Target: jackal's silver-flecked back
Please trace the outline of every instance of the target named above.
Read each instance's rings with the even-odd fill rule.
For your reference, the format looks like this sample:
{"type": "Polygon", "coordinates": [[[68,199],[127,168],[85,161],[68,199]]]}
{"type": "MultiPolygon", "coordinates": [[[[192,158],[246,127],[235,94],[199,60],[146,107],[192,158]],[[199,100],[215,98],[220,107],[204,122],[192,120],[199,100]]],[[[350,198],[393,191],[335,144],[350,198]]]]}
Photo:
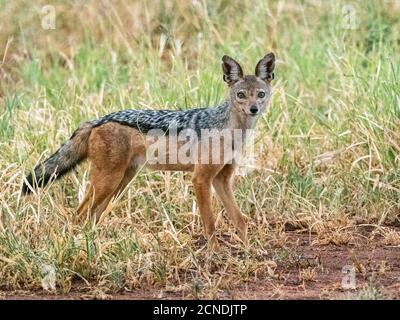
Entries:
{"type": "Polygon", "coordinates": [[[112,113],[101,118],[88,122],[94,127],[99,126],[109,122],[114,122],[134,128],[145,134],[152,129],[158,129],[163,131],[168,134],[170,132],[179,132],[185,129],[191,129],[200,135],[202,129],[223,128],[229,120],[230,114],[230,105],[227,100],[217,106],[209,108],[200,108],[185,110],[125,110],[112,113]]]}

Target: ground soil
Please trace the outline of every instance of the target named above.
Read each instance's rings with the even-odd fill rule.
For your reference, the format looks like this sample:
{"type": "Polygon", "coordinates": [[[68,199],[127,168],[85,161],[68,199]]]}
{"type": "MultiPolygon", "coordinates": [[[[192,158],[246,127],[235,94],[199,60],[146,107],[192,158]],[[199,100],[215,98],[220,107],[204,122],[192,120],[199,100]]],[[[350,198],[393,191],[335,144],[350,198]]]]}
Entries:
{"type": "MultiPolygon", "coordinates": [[[[369,298],[400,299],[400,246],[387,245],[379,239],[361,235],[357,240],[345,245],[337,245],[333,244],[321,245],[316,240],[316,236],[294,231],[288,231],[287,248],[290,248],[290,256],[280,263],[278,262],[273,276],[250,281],[235,286],[229,290],[223,291],[218,295],[218,299],[336,299],[369,298]],[[356,289],[343,289],[342,280],[345,275],[341,269],[345,266],[354,267],[356,289]]],[[[137,290],[111,295],[106,295],[99,298],[114,299],[192,299],[190,292],[168,290],[157,288],[142,288],[137,290]]],[[[0,299],[89,299],[98,298],[100,296],[86,295],[77,288],[73,288],[68,295],[45,294],[38,292],[0,292],[0,299]]]]}

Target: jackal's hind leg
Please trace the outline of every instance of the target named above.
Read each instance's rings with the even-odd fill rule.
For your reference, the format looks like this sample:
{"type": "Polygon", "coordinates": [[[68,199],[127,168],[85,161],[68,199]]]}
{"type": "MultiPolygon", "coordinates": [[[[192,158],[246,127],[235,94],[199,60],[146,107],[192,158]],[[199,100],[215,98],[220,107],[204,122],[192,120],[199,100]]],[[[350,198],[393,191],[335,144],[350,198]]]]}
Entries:
{"type": "Polygon", "coordinates": [[[124,170],[109,172],[111,171],[93,169],[91,173],[91,178],[89,183],[88,190],[81,204],[78,209],[78,215],[81,221],[86,218],[86,214],[90,214],[97,222],[101,215],[101,214],[107,207],[110,201],[116,192],[124,177],[124,170]]]}
{"type": "Polygon", "coordinates": [[[126,187],[135,176],[137,172],[137,166],[133,165],[127,168],[122,179],[122,180],[117,188],[116,192],[115,194],[117,195],[123,192],[126,187]]]}
{"type": "Polygon", "coordinates": [[[85,218],[88,213],[97,221],[108,205],[113,196],[121,189],[121,184],[124,188],[126,184],[123,180],[130,164],[133,155],[132,142],[132,129],[113,123],[107,123],[93,129],[89,139],[88,158],[91,164],[90,180],[88,190],[82,203],[78,209],[78,213],[81,218],[85,218]]]}
{"type": "Polygon", "coordinates": [[[111,184],[108,189],[101,186],[101,183],[97,182],[92,183],[97,186],[93,187],[89,186],[84,198],[78,209],[78,216],[83,220],[85,213],[92,212],[96,219],[99,219],[102,212],[106,209],[108,204],[111,200],[113,196],[116,196],[123,191],[136,174],[136,167],[128,167],[125,172],[122,179],[117,187],[116,186],[118,180],[114,174],[110,180],[115,182],[111,184]],[[103,193],[105,197],[99,196],[95,198],[95,189],[99,193],[103,193]],[[100,185],[100,191],[98,190],[100,185]]]}

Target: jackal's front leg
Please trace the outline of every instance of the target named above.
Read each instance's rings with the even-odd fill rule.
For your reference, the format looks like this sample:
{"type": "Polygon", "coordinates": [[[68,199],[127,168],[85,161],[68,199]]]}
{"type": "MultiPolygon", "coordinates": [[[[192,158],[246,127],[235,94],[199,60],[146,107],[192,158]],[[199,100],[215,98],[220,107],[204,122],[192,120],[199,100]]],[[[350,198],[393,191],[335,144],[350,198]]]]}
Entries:
{"type": "Polygon", "coordinates": [[[233,164],[226,164],[213,180],[213,184],[214,188],[226,211],[228,215],[232,220],[234,225],[235,226],[240,237],[246,244],[247,241],[247,224],[243,215],[242,214],[234,196],[232,185],[234,175],[235,167],[233,164]]]}
{"type": "Polygon", "coordinates": [[[211,248],[215,248],[219,245],[215,237],[215,221],[212,210],[211,192],[211,188],[212,182],[214,178],[222,167],[222,165],[196,165],[194,170],[192,179],[194,187],[197,200],[197,204],[199,208],[206,235],[209,239],[211,248]]]}

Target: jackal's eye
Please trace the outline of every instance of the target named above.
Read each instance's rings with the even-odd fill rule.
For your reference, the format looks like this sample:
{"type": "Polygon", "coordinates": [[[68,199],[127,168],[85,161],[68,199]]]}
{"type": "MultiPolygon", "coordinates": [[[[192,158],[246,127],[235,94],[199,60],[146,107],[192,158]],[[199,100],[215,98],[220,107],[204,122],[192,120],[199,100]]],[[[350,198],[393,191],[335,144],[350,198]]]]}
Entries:
{"type": "Polygon", "coordinates": [[[246,96],[245,95],[243,92],[238,92],[237,95],[238,98],[241,99],[245,99],[246,96]]]}
{"type": "Polygon", "coordinates": [[[261,91],[258,93],[258,98],[264,98],[265,96],[265,92],[261,91]]]}

